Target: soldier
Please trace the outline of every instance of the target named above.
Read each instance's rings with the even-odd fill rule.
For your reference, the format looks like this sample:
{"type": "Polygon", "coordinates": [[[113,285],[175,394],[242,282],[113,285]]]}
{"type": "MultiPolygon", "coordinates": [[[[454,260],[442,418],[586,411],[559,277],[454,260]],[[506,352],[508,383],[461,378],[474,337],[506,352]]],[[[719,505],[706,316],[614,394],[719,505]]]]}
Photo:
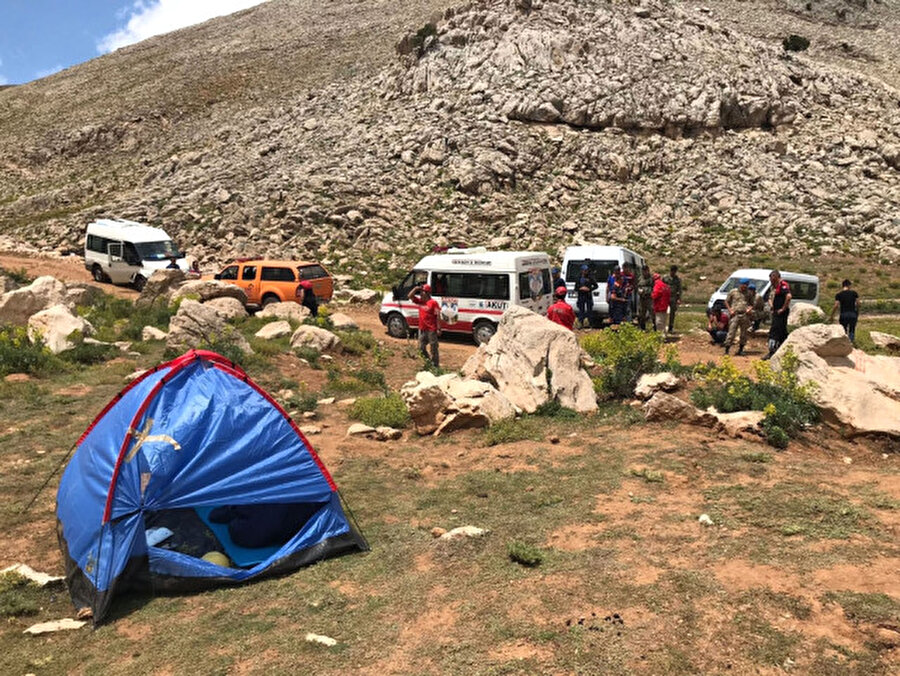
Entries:
{"type": "Polygon", "coordinates": [[[662,279],[670,287],[670,301],[668,321],[668,333],[674,333],[676,309],[681,304],[682,288],[682,279],[677,275],[678,269],[677,265],[670,266],[670,274],[662,279]]]}
{"type": "Polygon", "coordinates": [[[749,297],[749,301],[753,311],[751,316],[752,326],[752,331],[756,333],[762,321],[768,318],[768,312],[764,298],[756,293],[756,285],[752,282],[747,286],[750,292],[749,297]]]}
{"type": "Polygon", "coordinates": [[[744,278],[739,281],[739,286],[731,290],[726,297],[725,304],[729,314],[728,332],[724,344],[725,355],[729,354],[730,349],[734,342],[737,333],[740,332],[737,356],[743,355],[745,345],[747,341],[747,336],[752,310],[749,299],[748,279],[744,278]]]}
{"type": "Polygon", "coordinates": [[[648,317],[652,323],[653,329],[656,330],[655,316],[652,307],[652,299],[653,281],[649,266],[644,265],[637,283],[638,303],[638,322],[641,330],[646,330],[647,321],[648,317]]]}

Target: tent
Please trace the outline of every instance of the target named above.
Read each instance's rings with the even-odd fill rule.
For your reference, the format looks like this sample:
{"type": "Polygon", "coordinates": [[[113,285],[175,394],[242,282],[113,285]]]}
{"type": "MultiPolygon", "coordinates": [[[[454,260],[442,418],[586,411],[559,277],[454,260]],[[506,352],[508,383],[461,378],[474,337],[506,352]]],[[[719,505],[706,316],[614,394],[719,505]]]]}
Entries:
{"type": "MultiPolygon", "coordinates": [[[[58,536],[65,561],[68,588],[76,608],[91,608],[95,625],[107,615],[113,595],[132,588],[166,592],[197,590],[284,573],[327,557],[368,549],[368,544],[348,520],[334,481],[305,437],[281,407],[236,365],[211,351],[193,351],[144,373],[111,401],[83,433],[63,474],[57,496],[58,536]],[[250,544],[232,541],[231,523],[214,520],[215,510],[280,509],[278,524],[284,513],[291,513],[296,532],[282,536],[283,541],[250,544]],[[213,550],[229,558],[215,563],[201,558],[213,550]]],[[[272,515],[256,515],[263,521],[272,515]]]]}

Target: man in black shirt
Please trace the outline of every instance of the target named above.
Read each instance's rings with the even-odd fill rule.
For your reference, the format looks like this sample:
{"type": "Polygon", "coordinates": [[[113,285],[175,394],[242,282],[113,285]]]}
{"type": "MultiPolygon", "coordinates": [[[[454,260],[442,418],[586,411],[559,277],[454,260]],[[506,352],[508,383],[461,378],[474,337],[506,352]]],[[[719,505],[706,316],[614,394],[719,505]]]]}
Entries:
{"type": "Polygon", "coordinates": [[[842,291],[836,294],[835,299],[835,303],[832,310],[830,319],[833,320],[835,312],[840,311],[839,320],[851,342],[855,342],[855,331],[859,314],[859,297],[857,292],[851,289],[851,282],[848,278],[842,281],[842,291]]]}

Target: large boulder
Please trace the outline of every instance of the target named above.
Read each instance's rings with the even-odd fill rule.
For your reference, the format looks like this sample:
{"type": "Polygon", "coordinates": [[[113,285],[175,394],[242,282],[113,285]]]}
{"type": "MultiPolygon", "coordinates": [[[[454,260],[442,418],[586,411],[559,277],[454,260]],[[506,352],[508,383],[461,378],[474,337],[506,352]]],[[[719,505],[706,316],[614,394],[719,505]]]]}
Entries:
{"type": "Polygon", "coordinates": [[[175,291],[186,279],[185,274],[182,270],[169,269],[155,270],[143,287],[139,297],[135,302],[136,307],[148,307],[159,301],[167,304],[175,291]]]}
{"type": "Polygon", "coordinates": [[[334,312],[330,317],[333,327],[340,330],[353,330],[358,329],[358,324],[350,316],[340,312],[334,312]]]}
{"type": "Polygon", "coordinates": [[[330,351],[339,352],[342,350],[342,344],[340,338],[333,333],[325,329],[319,327],[307,325],[301,325],[294,333],[291,338],[291,348],[305,347],[312,348],[320,352],[326,352],[330,351]]]}
{"type": "Polygon", "coordinates": [[[81,317],[74,315],[67,306],[59,304],[33,314],[27,321],[28,333],[29,337],[33,342],[41,338],[52,353],[57,354],[74,347],[74,343],[69,339],[70,335],[77,331],[84,336],[90,335],[94,330],[92,325],[81,317]]]}
{"type": "Polygon", "coordinates": [[[244,306],[247,302],[247,296],[243,289],[235,285],[215,280],[195,280],[182,283],[171,295],[171,302],[175,302],[182,298],[196,299],[203,303],[218,298],[229,297],[237,299],[244,306]]]}
{"type": "Polygon", "coordinates": [[[66,284],[50,276],[42,276],[27,286],[4,293],[0,300],[0,323],[6,323],[20,325],[26,325],[29,318],[34,314],[55,305],[67,305],[66,284]]]}
{"type": "Polygon", "coordinates": [[[455,373],[440,376],[425,371],[417,373],[415,380],[405,383],[399,392],[406,403],[418,433],[438,435],[460,429],[485,427],[496,421],[516,416],[516,410],[512,403],[491,385],[483,381],[465,380],[455,373]]]}
{"type": "Polygon", "coordinates": [[[231,297],[218,297],[206,302],[205,305],[214,308],[224,319],[228,320],[247,317],[248,314],[244,305],[238,299],[231,297]]]}
{"type": "Polygon", "coordinates": [[[875,346],[884,349],[895,351],[900,351],[900,337],[885,333],[874,331],[870,331],[870,338],[875,346]]]}
{"type": "Polygon", "coordinates": [[[825,313],[819,306],[809,303],[799,302],[792,304],[788,318],[788,327],[795,327],[802,326],[817,322],[824,322],[825,318],[825,313]]]}
{"type": "Polygon", "coordinates": [[[245,353],[252,353],[249,343],[240,333],[226,323],[225,319],[214,307],[186,298],[181,303],[175,316],[171,319],[166,344],[167,349],[184,351],[202,346],[218,343],[233,343],[245,353]]]}
{"type": "Polygon", "coordinates": [[[272,303],[261,309],[255,316],[263,318],[273,318],[301,323],[307,319],[311,314],[308,308],[295,302],[285,302],[283,303],[272,303]]]}
{"type": "Polygon", "coordinates": [[[464,376],[490,382],[515,406],[530,413],[546,402],[556,400],[562,406],[581,412],[591,412],[598,408],[591,378],[582,366],[587,357],[580,347],[573,332],[521,306],[514,306],[505,312],[491,341],[482,345],[465,363],[462,370],[464,376]]]}
{"type": "Polygon", "coordinates": [[[90,283],[71,283],[66,285],[66,297],[65,304],[71,308],[91,306],[98,302],[103,295],[102,289],[90,283]]]}
{"type": "Polygon", "coordinates": [[[812,396],[823,412],[826,421],[847,427],[852,434],[884,434],[900,438],[900,357],[874,356],[855,350],[841,327],[837,325],[814,325],[795,329],[771,360],[773,368],[780,368],[789,349],[793,351],[798,360],[797,374],[801,383],[813,383],[812,396]]]}

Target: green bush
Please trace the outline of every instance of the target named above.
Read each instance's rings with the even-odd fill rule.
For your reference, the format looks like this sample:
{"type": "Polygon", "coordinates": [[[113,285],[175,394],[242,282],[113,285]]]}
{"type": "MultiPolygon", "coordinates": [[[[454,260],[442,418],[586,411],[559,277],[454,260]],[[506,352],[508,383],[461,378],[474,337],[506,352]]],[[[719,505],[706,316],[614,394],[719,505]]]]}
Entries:
{"type": "Polygon", "coordinates": [[[384,372],[373,369],[362,368],[353,373],[353,377],[362,382],[373,386],[387,392],[387,387],[384,372]]]}
{"type": "Polygon", "coordinates": [[[724,413],[745,410],[758,410],[766,413],[761,426],[768,442],[774,447],[785,448],[790,438],[797,436],[805,427],[818,421],[821,412],[811,399],[812,386],[800,384],[797,377],[798,358],[789,348],[781,361],[781,369],[774,370],[768,362],[756,362],[756,381],[740,372],[729,357],[725,357],[721,366],[704,368],[699,375],[703,383],[691,395],[693,403],[700,408],[714,407],[724,413]]]}
{"type": "Polygon", "coordinates": [[[20,574],[13,572],[9,572],[0,575],[0,616],[7,617],[15,617],[36,614],[40,609],[41,592],[39,587],[20,574]]]}
{"type": "Polygon", "coordinates": [[[535,567],[539,565],[543,562],[544,554],[539,548],[520,541],[510,541],[507,546],[508,557],[513,561],[525,567],[535,567]]]}
{"type": "Polygon", "coordinates": [[[350,417],[372,427],[387,426],[397,428],[406,427],[410,421],[409,411],[405,403],[398,393],[382,397],[368,397],[358,399],[350,408],[349,413],[350,417]]]}
{"type": "Polygon", "coordinates": [[[319,351],[314,348],[307,346],[299,346],[293,349],[294,353],[300,358],[306,360],[312,369],[320,369],[321,367],[319,360],[321,355],[319,351]]]}
{"type": "Polygon", "coordinates": [[[46,372],[59,362],[45,345],[42,340],[38,339],[33,344],[29,339],[25,327],[11,326],[0,326],[0,376],[16,373],[38,374],[46,372]]]}
{"type": "Polygon", "coordinates": [[[152,326],[168,331],[169,321],[177,310],[177,305],[169,306],[163,302],[158,302],[150,306],[142,307],[135,306],[131,301],[106,294],[102,294],[92,305],[78,307],[78,313],[93,325],[99,339],[109,341],[121,340],[132,341],[141,341],[144,326],[152,326]]]}
{"type": "Polygon", "coordinates": [[[60,353],[59,358],[67,362],[75,364],[89,365],[104,362],[118,354],[120,350],[114,345],[106,344],[86,343],[83,336],[80,332],[76,332],[69,336],[69,340],[73,343],[73,347],[60,353]]]}
{"type": "Polygon", "coordinates": [[[581,347],[599,364],[600,372],[596,385],[599,392],[615,396],[630,396],[641,375],[660,370],[659,354],[664,342],[663,333],[644,331],[630,324],[623,324],[616,330],[609,330],[588,334],[581,339],[581,347]]]}
{"type": "Polygon", "coordinates": [[[26,286],[32,283],[35,280],[29,276],[25,268],[9,269],[0,267],[0,275],[3,275],[9,278],[14,282],[22,286],[26,286]]]}
{"type": "Polygon", "coordinates": [[[360,330],[338,330],[333,332],[340,338],[344,351],[353,355],[361,355],[373,350],[376,346],[377,342],[371,332],[360,330]]]}

